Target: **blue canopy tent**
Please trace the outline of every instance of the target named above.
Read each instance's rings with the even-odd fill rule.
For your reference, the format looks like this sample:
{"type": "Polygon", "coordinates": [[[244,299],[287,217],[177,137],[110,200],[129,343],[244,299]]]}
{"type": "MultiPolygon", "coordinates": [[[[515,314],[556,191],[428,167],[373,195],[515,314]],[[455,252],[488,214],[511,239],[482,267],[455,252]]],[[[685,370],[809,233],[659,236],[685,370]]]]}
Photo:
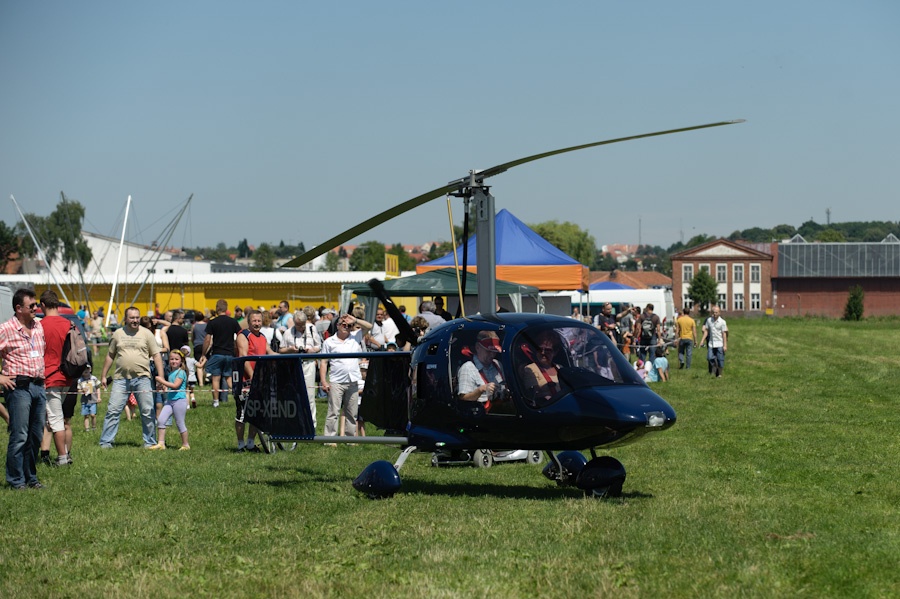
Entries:
{"type": "Polygon", "coordinates": [[[591,290],[633,290],[634,288],[630,286],[624,284],[608,281],[602,281],[591,284],[589,288],[591,290]]]}
{"type": "MultiPolygon", "coordinates": [[[[497,279],[533,286],[541,290],[583,290],[587,288],[589,269],[551,244],[504,208],[495,216],[496,254],[496,275],[497,279]]],[[[417,273],[421,274],[430,271],[455,266],[452,252],[440,258],[416,266],[417,273]]],[[[477,273],[476,252],[476,235],[468,239],[468,271],[477,273]]],[[[459,248],[458,252],[461,262],[463,250],[459,248]]]]}

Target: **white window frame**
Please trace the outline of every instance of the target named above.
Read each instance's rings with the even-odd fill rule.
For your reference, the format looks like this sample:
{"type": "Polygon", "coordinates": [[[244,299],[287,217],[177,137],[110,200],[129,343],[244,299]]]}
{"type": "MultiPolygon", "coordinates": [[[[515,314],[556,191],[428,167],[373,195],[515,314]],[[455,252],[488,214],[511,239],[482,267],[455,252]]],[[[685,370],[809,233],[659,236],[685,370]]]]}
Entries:
{"type": "Polygon", "coordinates": [[[750,264],[750,283],[761,283],[761,264],[756,264],[750,264]]]}
{"type": "Polygon", "coordinates": [[[682,264],[682,282],[686,283],[690,283],[693,278],[694,274],[694,264],[682,264]]]}
{"type": "Polygon", "coordinates": [[[701,271],[706,271],[708,275],[710,272],[710,264],[706,263],[700,263],[699,266],[698,272],[701,271]]]}
{"type": "Polygon", "coordinates": [[[761,294],[757,293],[751,293],[750,306],[750,310],[757,311],[761,310],[761,294]]]}
{"type": "Polygon", "coordinates": [[[717,268],[715,277],[717,283],[727,283],[727,264],[716,264],[717,268]]]}
{"type": "Polygon", "coordinates": [[[733,264],[733,282],[737,284],[743,284],[744,280],[744,264],[733,264]]]}
{"type": "Polygon", "coordinates": [[[727,309],[727,294],[725,293],[718,293],[717,298],[717,304],[720,308],[725,309],[727,309]]]}
{"type": "Polygon", "coordinates": [[[735,311],[744,311],[744,293],[734,293],[733,296],[733,306],[735,311]]]}

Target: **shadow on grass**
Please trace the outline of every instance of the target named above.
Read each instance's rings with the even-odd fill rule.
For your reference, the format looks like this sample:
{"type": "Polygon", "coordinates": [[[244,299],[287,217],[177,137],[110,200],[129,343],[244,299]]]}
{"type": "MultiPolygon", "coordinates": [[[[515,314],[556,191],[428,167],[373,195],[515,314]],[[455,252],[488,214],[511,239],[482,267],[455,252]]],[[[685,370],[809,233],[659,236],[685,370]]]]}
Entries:
{"type": "MultiPolygon", "coordinates": [[[[421,495],[455,497],[487,497],[517,499],[546,500],[556,500],[585,497],[585,493],[577,488],[552,486],[538,487],[523,485],[509,485],[485,483],[443,483],[413,479],[405,479],[399,493],[406,495],[421,495]]],[[[307,468],[290,468],[296,477],[291,480],[249,480],[248,484],[268,486],[274,488],[286,489],[305,486],[311,483],[337,484],[346,483],[349,492],[357,492],[352,489],[350,478],[327,474],[318,470],[307,468]]],[[[623,503],[627,501],[653,499],[653,495],[637,491],[623,492],[620,496],[600,499],[610,503],[623,503]]],[[[267,465],[266,470],[284,473],[285,469],[267,465]]]]}

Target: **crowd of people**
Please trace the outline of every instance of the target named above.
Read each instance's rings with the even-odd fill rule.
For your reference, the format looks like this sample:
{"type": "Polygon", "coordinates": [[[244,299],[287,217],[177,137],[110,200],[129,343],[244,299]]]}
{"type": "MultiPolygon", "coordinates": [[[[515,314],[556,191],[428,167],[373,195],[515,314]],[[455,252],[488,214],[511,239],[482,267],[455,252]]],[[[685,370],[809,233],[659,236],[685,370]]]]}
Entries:
{"type": "MultiPolygon", "coordinates": [[[[343,316],[325,306],[292,310],[286,300],[268,310],[236,307],[231,313],[227,300],[219,300],[211,317],[196,311],[189,326],[181,309],[160,313],[158,306],[144,317],[136,306],[125,309],[123,326],[105,328],[102,308],[91,313],[81,306],[77,317],[86,322],[90,344],[109,342],[98,379],[89,365],[74,379],[63,372],[64,345],[73,323],[59,314],[60,301],[53,290],[45,291],[38,301],[33,291],[19,288],[13,296],[14,317],[0,325],[1,384],[6,402],[0,405],[0,416],[8,422],[10,432],[6,460],[6,480],[13,489],[41,488],[36,465],[70,466],[73,462],[71,419],[80,396],[84,431],[95,431],[102,390],[109,392],[99,440],[100,448],[113,449],[123,411],[128,420],[140,416],[143,447],[149,450],[166,450],[166,431],[173,423],[179,431],[182,452],[190,449],[186,413],[206,401],[216,409],[234,396],[236,449],[240,452],[259,452],[256,429],[244,422],[247,396],[255,361],[243,361],[237,390],[230,390],[233,358],[277,354],[350,354],[348,358],[303,359],[302,373],[314,426],[317,398],[327,401],[324,436],[354,436],[365,432],[358,413],[367,364],[364,352],[409,349],[398,345],[399,327],[380,306],[369,323],[363,307],[358,304],[343,316]],[[52,447],[56,453],[56,460],[49,459],[52,447]],[[39,305],[44,318],[35,317],[39,305]],[[200,393],[208,381],[209,392],[200,393]]],[[[617,315],[608,303],[595,318],[581,317],[610,337],[649,383],[669,380],[668,346],[677,346],[679,368],[690,369],[697,338],[697,326],[686,307],[675,323],[675,338],[667,342],[652,303],[642,309],[627,304],[617,315]]],[[[729,329],[715,306],[702,327],[701,347],[706,346],[710,375],[723,376],[729,329]]],[[[420,304],[417,317],[409,317],[404,306],[399,309],[417,337],[453,318],[439,297],[420,304]]],[[[465,400],[483,401],[493,393],[492,379],[461,372],[460,391],[465,400]]],[[[498,341],[488,335],[477,344],[475,358],[491,369],[498,341]]],[[[537,361],[535,380],[556,384],[537,361]]]]}
{"type": "MultiPolygon", "coordinates": [[[[573,311],[572,318],[591,323],[611,338],[647,382],[667,382],[670,376],[668,355],[671,348],[677,349],[679,369],[691,369],[693,349],[697,344],[697,324],[691,315],[690,308],[684,307],[674,324],[674,337],[667,339],[659,316],[654,313],[654,304],[647,304],[642,311],[639,306],[625,304],[620,313],[614,313],[612,303],[607,303],[602,306],[600,313],[593,317],[583,316],[578,308],[573,311]]],[[[710,374],[718,378],[723,377],[728,336],[727,324],[718,306],[713,306],[701,327],[702,335],[699,345],[707,348],[707,361],[710,374]]]]}
{"type": "MultiPolygon", "coordinates": [[[[63,372],[64,344],[73,320],[59,315],[60,302],[55,292],[46,290],[38,300],[32,290],[18,289],[13,297],[14,318],[0,325],[1,381],[5,402],[0,404],[0,416],[7,422],[10,433],[6,459],[6,480],[13,489],[41,488],[37,467],[41,463],[60,467],[73,465],[71,421],[80,398],[84,432],[96,431],[99,408],[107,396],[98,442],[101,449],[113,449],[123,414],[127,420],[140,417],[142,444],[148,450],[166,450],[166,430],[173,425],[179,430],[181,451],[190,450],[187,412],[201,404],[217,407],[230,402],[233,358],[269,354],[356,353],[397,349],[398,328],[382,308],[377,309],[373,322],[366,322],[362,305],[341,316],[326,306],[291,311],[287,300],[267,310],[236,306],[232,314],[226,300],[218,300],[212,315],[192,311],[189,324],[182,309],[160,312],[158,304],[144,316],[136,306],[126,308],[121,327],[113,317],[107,329],[103,308],[92,311],[81,305],[75,315],[83,323],[87,343],[95,349],[108,347],[98,377],[89,363],[78,376],[70,377],[63,372]]],[[[324,428],[325,436],[365,434],[357,413],[367,364],[363,358],[304,360],[302,370],[313,422],[316,423],[316,399],[326,399],[328,408],[324,428]]],[[[234,402],[237,451],[258,452],[256,428],[244,425],[245,402],[255,362],[244,362],[234,402]]],[[[404,317],[420,334],[452,317],[442,309],[442,303],[425,302],[416,318],[404,317]]]]}

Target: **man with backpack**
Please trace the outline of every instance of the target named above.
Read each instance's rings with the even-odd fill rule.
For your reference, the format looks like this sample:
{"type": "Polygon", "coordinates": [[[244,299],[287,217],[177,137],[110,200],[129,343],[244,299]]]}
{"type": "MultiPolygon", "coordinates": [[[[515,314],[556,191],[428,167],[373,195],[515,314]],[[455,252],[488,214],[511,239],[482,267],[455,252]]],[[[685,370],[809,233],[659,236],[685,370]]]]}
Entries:
{"type": "Polygon", "coordinates": [[[653,313],[654,309],[654,304],[647,304],[644,311],[635,323],[635,336],[638,340],[637,345],[638,345],[637,352],[641,360],[645,361],[654,359],[656,348],[661,331],[660,318],[653,313]]]}
{"type": "Polygon", "coordinates": [[[72,433],[70,419],[77,401],[77,396],[69,393],[75,380],[67,376],[63,369],[64,353],[63,349],[70,330],[74,325],[71,321],[59,315],[59,302],[57,294],[51,290],[47,290],[42,293],[40,300],[44,316],[41,322],[44,332],[46,348],[44,355],[45,386],[46,392],[46,423],[40,461],[49,465],[66,466],[73,462],[69,454],[72,441],[72,433]],[[51,436],[57,452],[56,462],[51,462],[49,449],[51,436]]]}

